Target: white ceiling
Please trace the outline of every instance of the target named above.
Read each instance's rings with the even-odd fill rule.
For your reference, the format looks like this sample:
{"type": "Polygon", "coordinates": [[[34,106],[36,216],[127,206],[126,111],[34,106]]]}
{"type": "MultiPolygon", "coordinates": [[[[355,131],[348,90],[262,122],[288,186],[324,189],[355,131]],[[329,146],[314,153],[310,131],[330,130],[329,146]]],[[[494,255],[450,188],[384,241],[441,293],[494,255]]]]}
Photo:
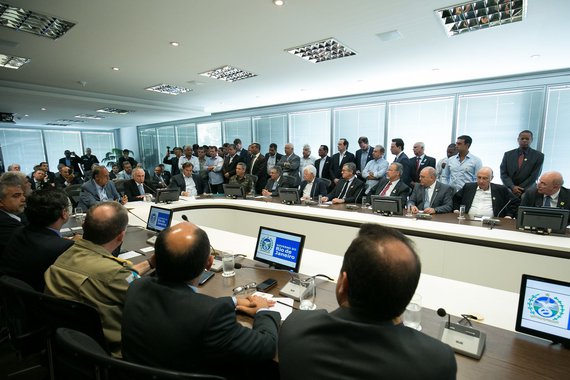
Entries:
{"type": "Polygon", "coordinates": [[[269,0],[0,0],[2,2],[65,19],[77,23],[66,35],[56,41],[0,27],[0,53],[30,58],[31,62],[19,70],[0,68],[0,112],[17,113],[16,126],[44,126],[59,119],[73,119],[77,113],[94,113],[100,107],[115,107],[136,111],[126,116],[109,116],[103,120],[87,120],[81,128],[119,128],[201,116],[217,112],[338,96],[433,84],[568,68],[570,64],[570,24],[567,17],[568,0],[527,0],[526,15],[522,22],[452,37],[447,36],[433,10],[458,3],[452,0],[286,0],[285,6],[277,7],[269,0]],[[333,36],[357,52],[357,56],[316,64],[309,63],[283,50],[333,36]],[[258,77],[230,83],[203,77],[199,73],[227,64],[255,73],[258,77]],[[143,88],[163,83],[192,88],[192,92],[176,96],[153,93],[143,88]],[[382,42],[376,34],[398,29],[402,36],[399,40],[382,42]],[[181,42],[178,48],[169,46],[170,41],[181,42]],[[114,66],[120,67],[120,71],[111,71],[114,66]]]}

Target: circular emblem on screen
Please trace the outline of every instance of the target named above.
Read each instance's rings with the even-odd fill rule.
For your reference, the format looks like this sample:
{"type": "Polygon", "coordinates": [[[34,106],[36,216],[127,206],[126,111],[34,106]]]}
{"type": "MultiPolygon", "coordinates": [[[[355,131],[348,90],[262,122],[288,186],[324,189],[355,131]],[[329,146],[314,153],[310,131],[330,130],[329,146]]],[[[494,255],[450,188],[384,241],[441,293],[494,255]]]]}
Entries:
{"type": "Polygon", "coordinates": [[[536,294],[529,298],[527,305],[531,315],[535,315],[543,318],[555,321],[559,319],[564,315],[565,309],[564,305],[559,298],[555,296],[551,298],[550,294],[546,293],[547,294],[536,294]]]}
{"type": "Polygon", "coordinates": [[[267,236],[260,241],[260,250],[264,252],[271,252],[271,251],[273,247],[273,240],[267,236]]]}

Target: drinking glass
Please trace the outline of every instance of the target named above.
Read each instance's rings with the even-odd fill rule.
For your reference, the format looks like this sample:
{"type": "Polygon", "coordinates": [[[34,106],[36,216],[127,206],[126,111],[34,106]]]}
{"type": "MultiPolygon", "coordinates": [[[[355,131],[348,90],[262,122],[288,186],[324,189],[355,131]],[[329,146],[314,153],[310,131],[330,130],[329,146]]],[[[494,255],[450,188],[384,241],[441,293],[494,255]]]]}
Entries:
{"type": "Polygon", "coordinates": [[[414,294],[410,302],[407,306],[403,315],[403,324],[408,327],[415,329],[419,331],[421,330],[421,321],[422,297],[418,294],[414,294]]]}
{"type": "Polygon", "coordinates": [[[222,255],[222,261],[223,271],[222,276],[225,277],[231,277],[235,276],[235,257],[232,252],[224,252],[222,255]]]}
{"type": "Polygon", "coordinates": [[[300,281],[301,288],[300,303],[300,310],[315,310],[316,308],[315,300],[316,292],[315,286],[314,277],[309,277],[300,281]]]}

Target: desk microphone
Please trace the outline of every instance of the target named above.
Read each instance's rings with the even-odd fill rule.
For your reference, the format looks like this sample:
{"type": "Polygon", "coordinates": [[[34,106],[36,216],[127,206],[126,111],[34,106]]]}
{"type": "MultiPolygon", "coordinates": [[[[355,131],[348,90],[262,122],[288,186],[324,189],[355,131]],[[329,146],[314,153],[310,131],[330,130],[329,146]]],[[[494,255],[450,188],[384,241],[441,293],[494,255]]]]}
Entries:
{"type": "Polygon", "coordinates": [[[497,217],[500,217],[501,214],[513,200],[513,198],[511,198],[499,212],[498,211],[497,217]]]}
{"type": "Polygon", "coordinates": [[[151,191],[152,194],[156,196],[156,191],[149,186],[144,182],[143,183],[143,187],[146,188],[151,191]]]}
{"type": "Polygon", "coordinates": [[[445,309],[441,308],[440,307],[437,311],[437,314],[441,317],[445,317],[447,314],[448,318],[447,327],[449,327],[451,323],[450,320],[450,315],[446,313],[445,309]]]}
{"type": "Polygon", "coordinates": [[[142,219],[142,218],[135,214],[128,208],[126,208],[128,212],[129,213],[134,216],[141,221],[146,225],[147,223],[148,222],[142,219]]]}
{"type": "Polygon", "coordinates": [[[183,214],[181,217],[185,222],[189,222],[189,220],[187,216],[183,214]]]}
{"type": "Polygon", "coordinates": [[[446,313],[445,309],[439,308],[436,313],[442,317],[448,316],[448,321],[443,323],[444,324],[440,331],[439,339],[453,348],[455,352],[477,359],[481,358],[485,346],[486,338],[486,333],[470,327],[463,326],[458,323],[451,323],[450,319],[450,315],[446,313]]]}

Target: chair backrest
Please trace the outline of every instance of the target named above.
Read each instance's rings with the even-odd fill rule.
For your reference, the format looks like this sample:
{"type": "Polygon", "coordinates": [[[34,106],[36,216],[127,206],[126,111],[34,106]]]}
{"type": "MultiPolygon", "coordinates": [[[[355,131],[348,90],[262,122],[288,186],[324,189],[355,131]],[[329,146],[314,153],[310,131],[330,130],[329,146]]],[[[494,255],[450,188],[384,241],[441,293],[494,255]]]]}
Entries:
{"type": "Polygon", "coordinates": [[[81,192],[82,184],[76,184],[66,187],[64,190],[70,199],[74,208],[76,207],[79,201],[81,192]]]}
{"type": "Polygon", "coordinates": [[[125,190],[125,185],[123,184],[127,181],[123,179],[118,179],[114,181],[115,186],[118,192],[122,195],[123,195],[125,190]]]}
{"type": "Polygon", "coordinates": [[[327,190],[331,185],[331,180],[330,180],[326,178],[321,178],[321,182],[322,181],[324,182],[326,187],[327,187],[327,190]]]}
{"type": "Polygon", "coordinates": [[[249,174],[248,175],[252,180],[255,186],[255,184],[256,184],[258,180],[258,176],[257,175],[249,174]]]}
{"type": "Polygon", "coordinates": [[[223,380],[224,378],[210,375],[194,374],[165,370],[132,363],[109,356],[92,338],[78,331],[64,328],[58,328],[55,339],[58,352],[58,363],[72,364],[78,372],[72,373],[73,368],[61,368],[55,373],[63,378],[108,379],[167,380],[173,379],[212,380],[223,380]]]}

